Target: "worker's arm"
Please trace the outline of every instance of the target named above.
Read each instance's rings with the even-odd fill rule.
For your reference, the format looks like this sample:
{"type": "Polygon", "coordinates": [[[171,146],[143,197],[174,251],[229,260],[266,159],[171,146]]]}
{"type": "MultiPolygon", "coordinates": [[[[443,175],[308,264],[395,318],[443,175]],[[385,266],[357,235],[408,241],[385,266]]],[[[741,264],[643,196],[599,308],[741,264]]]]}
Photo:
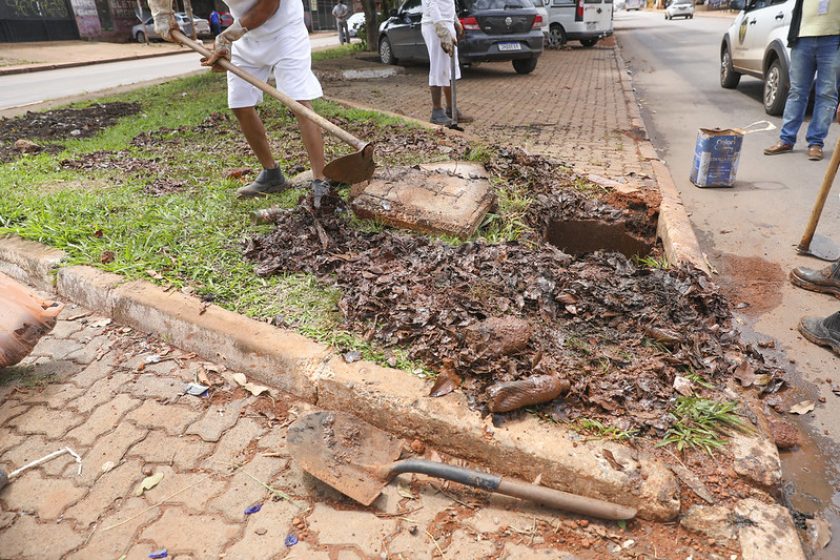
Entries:
{"type": "Polygon", "coordinates": [[[171,36],[170,31],[179,29],[172,6],[172,0],[148,0],[148,4],[153,17],[155,31],[165,40],[171,42],[175,40],[171,36]]]}
{"type": "Polygon", "coordinates": [[[435,31],[441,42],[441,47],[446,53],[451,55],[453,51],[453,44],[457,43],[457,37],[450,31],[448,26],[441,13],[439,2],[451,2],[454,0],[422,0],[424,7],[424,12],[428,14],[434,23],[435,31]]]}
{"type": "Polygon", "coordinates": [[[240,18],[236,19],[230,27],[216,37],[214,51],[212,55],[206,59],[202,59],[202,65],[207,66],[212,66],[221,58],[230,58],[230,48],[232,43],[240,38],[250,29],[254,29],[265,23],[268,19],[274,15],[279,7],[280,0],[258,0],[254,6],[240,18]]]}

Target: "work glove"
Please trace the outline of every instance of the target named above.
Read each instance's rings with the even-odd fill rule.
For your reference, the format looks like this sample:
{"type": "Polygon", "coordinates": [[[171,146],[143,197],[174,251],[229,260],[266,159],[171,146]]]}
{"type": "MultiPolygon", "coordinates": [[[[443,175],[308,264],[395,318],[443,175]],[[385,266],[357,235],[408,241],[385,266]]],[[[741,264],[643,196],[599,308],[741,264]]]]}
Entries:
{"type": "Polygon", "coordinates": [[[450,57],[454,51],[454,45],[457,41],[444,22],[436,22],[434,25],[436,34],[439,38],[441,43],[441,47],[450,57]]]}
{"type": "Polygon", "coordinates": [[[176,42],[170,32],[173,30],[180,30],[172,8],[172,0],[148,0],[148,4],[151,11],[154,22],[154,26],[155,32],[159,34],[165,41],[176,42]]]}
{"type": "Polygon", "coordinates": [[[214,50],[210,57],[204,58],[200,61],[203,66],[214,66],[218,60],[224,58],[230,60],[230,51],[232,43],[242,37],[248,30],[240,24],[238,19],[223,32],[216,37],[214,46],[214,50]]]}

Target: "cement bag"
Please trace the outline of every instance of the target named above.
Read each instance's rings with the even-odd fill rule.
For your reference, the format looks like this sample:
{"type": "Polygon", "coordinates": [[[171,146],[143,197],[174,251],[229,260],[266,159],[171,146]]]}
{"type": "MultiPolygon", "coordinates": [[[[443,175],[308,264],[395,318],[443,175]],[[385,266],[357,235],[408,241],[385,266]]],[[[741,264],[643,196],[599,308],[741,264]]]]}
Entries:
{"type": "Polygon", "coordinates": [[[55,302],[42,300],[28,288],[0,273],[0,368],[11,366],[18,363],[31,352],[40,338],[51,331],[56,323],[57,316],[63,308],[62,304],[55,302]]]}

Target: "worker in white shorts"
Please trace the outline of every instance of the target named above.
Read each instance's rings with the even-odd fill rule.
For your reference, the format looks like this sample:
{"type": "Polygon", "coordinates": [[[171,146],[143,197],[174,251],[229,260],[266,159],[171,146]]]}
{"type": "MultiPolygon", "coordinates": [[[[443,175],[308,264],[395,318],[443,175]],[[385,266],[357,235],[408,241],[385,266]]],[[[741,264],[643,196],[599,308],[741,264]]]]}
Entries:
{"type": "MultiPolygon", "coordinates": [[[[450,57],[454,54],[457,60],[457,38],[463,35],[463,28],[457,17],[454,0],[422,0],[423,13],[421,23],[422,34],[428,51],[430,63],[429,82],[432,101],[432,112],[430,120],[433,124],[446,125],[451,124],[451,91],[450,86],[451,74],[450,57]],[[442,96],[446,99],[446,111],[442,105],[442,96]]],[[[470,122],[474,119],[459,112],[458,117],[459,122],[470,122]]],[[[455,79],[460,79],[460,64],[455,65],[455,79]]]]}
{"type": "MultiPolygon", "coordinates": [[[[298,1],[264,0],[225,0],[235,18],[233,24],[216,37],[213,55],[201,61],[204,66],[213,66],[220,58],[229,58],[235,66],[266,81],[273,68],[278,89],[311,109],[311,100],[321,97],[323,93],[319,82],[311,70],[311,49],[303,15],[303,4],[298,1]]],[[[255,181],[237,191],[239,197],[263,196],[285,190],[289,185],[272,154],[265,128],[255,108],[263,97],[262,91],[233,74],[227,73],[228,105],[232,109],[249,144],[264,168],[255,181]]],[[[317,125],[306,119],[297,116],[300,132],[311,164],[313,203],[316,208],[320,207],[321,199],[329,193],[330,186],[323,173],[325,162],[323,137],[317,125]]],[[[177,28],[170,0],[148,0],[155,22],[155,30],[166,40],[173,41],[169,31],[177,28]]]]}

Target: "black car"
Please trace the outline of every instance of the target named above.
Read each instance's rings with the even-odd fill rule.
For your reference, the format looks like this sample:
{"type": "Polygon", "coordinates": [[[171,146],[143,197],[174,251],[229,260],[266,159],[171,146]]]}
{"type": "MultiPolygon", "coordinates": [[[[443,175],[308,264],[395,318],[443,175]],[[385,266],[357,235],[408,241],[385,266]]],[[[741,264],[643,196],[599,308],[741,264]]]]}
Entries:
{"type": "MultiPolygon", "coordinates": [[[[542,20],[530,0],[455,0],[459,19],[464,28],[464,37],[459,40],[459,60],[461,64],[498,61],[511,61],[517,73],[527,74],[533,71],[542,52],[544,39],[541,29],[542,20]]],[[[379,52],[381,61],[386,64],[395,64],[399,61],[415,61],[428,62],[428,53],[421,33],[422,0],[406,0],[399,9],[392,12],[390,18],[380,26],[379,52]]]]}

